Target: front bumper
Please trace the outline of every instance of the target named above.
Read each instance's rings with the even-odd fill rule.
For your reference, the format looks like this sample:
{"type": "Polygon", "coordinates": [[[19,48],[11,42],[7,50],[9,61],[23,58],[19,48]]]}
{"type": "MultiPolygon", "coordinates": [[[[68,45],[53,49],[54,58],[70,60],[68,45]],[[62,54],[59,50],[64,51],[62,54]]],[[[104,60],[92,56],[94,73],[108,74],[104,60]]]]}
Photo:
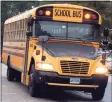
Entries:
{"type": "Polygon", "coordinates": [[[37,71],[35,71],[35,75],[37,83],[47,84],[53,86],[57,86],[68,87],[83,88],[96,88],[100,86],[103,86],[105,88],[107,85],[108,80],[108,76],[102,75],[93,75],[90,77],[77,77],[78,78],[80,78],[80,84],[70,84],[70,78],[73,77],[71,78],[76,78],[76,77],[72,76],[64,76],[57,74],[59,73],[51,72],[37,71]]]}

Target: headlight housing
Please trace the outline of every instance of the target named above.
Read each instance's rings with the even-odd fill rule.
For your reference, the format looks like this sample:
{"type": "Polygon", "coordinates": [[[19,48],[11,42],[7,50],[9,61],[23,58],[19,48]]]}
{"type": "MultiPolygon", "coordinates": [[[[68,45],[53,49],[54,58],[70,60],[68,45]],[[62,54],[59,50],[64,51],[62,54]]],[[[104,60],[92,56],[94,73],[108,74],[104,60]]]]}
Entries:
{"type": "Polygon", "coordinates": [[[97,70],[94,72],[102,74],[104,73],[107,73],[108,71],[108,69],[106,68],[100,67],[95,69],[97,70]]]}
{"type": "Polygon", "coordinates": [[[42,63],[38,63],[35,65],[37,65],[39,69],[46,70],[54,71],[54,67],[50,64],[42,63]]]}

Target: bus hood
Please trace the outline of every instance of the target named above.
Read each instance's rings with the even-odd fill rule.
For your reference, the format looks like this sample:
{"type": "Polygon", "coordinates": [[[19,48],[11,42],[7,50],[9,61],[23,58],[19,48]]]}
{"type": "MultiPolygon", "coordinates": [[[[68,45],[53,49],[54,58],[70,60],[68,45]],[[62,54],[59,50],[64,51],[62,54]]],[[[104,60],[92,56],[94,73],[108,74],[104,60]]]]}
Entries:
{"type": "Polygon", "coordinates": [[[63,57],[67,56],[65,57],[71,56],[75,56],[79,57],[86,58],[94,60],[95,59],[99,56],[98,52],[98,48],[96,48],[92,46],[87,46],[79,44],[70,43],[58,42],[46,42],[48,43],[44,44],[45,50],[50,54],[55,57],[63,57]]]}

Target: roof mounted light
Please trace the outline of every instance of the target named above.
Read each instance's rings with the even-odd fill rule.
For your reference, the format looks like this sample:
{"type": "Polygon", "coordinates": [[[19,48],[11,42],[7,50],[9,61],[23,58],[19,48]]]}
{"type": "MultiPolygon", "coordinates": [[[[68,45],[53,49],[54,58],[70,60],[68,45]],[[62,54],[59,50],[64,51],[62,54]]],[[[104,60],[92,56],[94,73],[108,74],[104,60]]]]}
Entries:
{"type": "Polygon", "coordinates": [[[92,14],[92,19],[97,19],[97,16],[94,14],[92,14]]]}
{"type": "Polygon", "coordinates": [[[46,7],[41,7],[36,10],[36,17],[38,20],[43,19],[45,20],[46,19],[52,20],[53,14],[53,7],[51,6],[44,6],[46,7]]]}
{"type": "Polygon", "coordinates": [[[39,15],[43,15],[44,13],[44,11],[43,10],[39,10],[39,15]]]}
{"type": "Polygon", "coordinates": [[[84,9],[83,16],[83,22],[90,23],[98,23],[99,17],[98,13],[94,11],[90,10],[84,9]]]}
{"type": "Polygon", "coordinates": [[[51,15],[51,11],[50,10],[46,10],[45,13],[46,16],[50,16],[51,15]]]}
{"type": "Polygon", "coordinates": [[[85,19],[90,19],[91,18],[91,14],[90,13],[86,13],[84,16],[85,19]]]}

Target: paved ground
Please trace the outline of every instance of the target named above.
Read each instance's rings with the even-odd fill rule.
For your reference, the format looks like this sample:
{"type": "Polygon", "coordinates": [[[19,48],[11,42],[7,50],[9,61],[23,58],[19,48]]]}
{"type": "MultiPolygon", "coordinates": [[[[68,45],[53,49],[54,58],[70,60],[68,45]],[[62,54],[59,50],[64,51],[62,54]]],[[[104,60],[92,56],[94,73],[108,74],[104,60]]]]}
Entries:
{"type": "MultiPolygon", "coordinates": [[[[83,92],[69,91],[65,91],[57,93],[55,93],[55,92],[51,94],[52,93],[43,94],[45,95],[38,97],[40,98],[34,98],[30,97],[29,93],[28,92],[27,87],[21,84],[22,83],[12,82],[8,82],[6,78],[6,68],[7,68],[6,66],[2,64],[2,102],[93,102],[91,98],[91,95],[82,93],[83,92]]],[[[112,97],[111,99],[112,91],[112,83],[111,79],[112,81],[111,77],[112,79],[111,75],[109,78],[108,85],[106,89],[106,92],[104,98],[101,102],[112,102],[112,97]]],[[[1,93],[1,89],[0,91],[1,93]]]]}

